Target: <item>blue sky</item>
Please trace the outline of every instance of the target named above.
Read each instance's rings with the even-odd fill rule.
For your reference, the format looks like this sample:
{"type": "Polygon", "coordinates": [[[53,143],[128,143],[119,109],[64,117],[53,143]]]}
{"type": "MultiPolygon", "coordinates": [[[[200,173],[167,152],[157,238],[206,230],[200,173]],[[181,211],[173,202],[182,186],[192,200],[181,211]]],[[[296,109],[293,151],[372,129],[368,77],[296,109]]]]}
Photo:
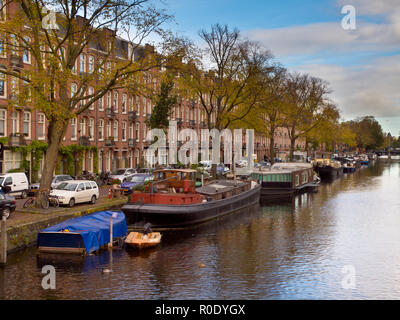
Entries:
{"type": "Polygon", "coordinates": [[[400,132],[400,0],[253,0],[244,1],[234,0],[164,0],[168,11],[175,16],[175,23],[170,25],[175,31],[200,43],[197,33],[202,28],[208,29],[214,23],[227,24],[232,27],[238,27],[244,36],[259,42],[265,47],[271,50],[277,60],[290,70],[309,73],[327,80],[330,84],[333,91],[331,96],[341,110],[343,119],[350,119],[365,115],[374,115],[381,123],[384,129],[397,136],[400,132]],[[356,8],[357,20],[356,30],[344,30],[341,26],[342,15],[341,8],[345,5],[352,5],[356,8]]]}

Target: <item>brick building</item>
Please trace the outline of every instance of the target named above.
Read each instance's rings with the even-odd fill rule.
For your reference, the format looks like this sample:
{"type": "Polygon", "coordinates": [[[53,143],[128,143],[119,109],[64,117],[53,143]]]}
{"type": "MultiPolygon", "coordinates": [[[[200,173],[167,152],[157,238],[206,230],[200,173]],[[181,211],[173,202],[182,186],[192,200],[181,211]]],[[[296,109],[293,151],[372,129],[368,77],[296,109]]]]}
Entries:
{"type": "MultiPolygon", "coordinates": [[[[136,167],[144,164],[143,159],[145,149],[148,145],[145,139],[148,129],[146,121],[153,111],[153,102],[144,96],[133,95],[124,89],[108,91],[104,96],[75,118],[71,119],[62,145],[66,146],[76,144],[94,148],[88,149],[81,158],[75,160],[75,166],[83,170],[94,171],[96,158],[98,171],[110,171],[123,167],[136,167]]],[[[12,169],[19,168],[24,160],[29,161],[29,167],[32,168],[31,155],[27,154],[25,160],[22,153],[14,148],[24,145],[28,145],[34,141],[46,141],[48,122],[44,114],[34,108],[29,102],[22,106],[15,103],[10,109],[8,102],[14,98],[13,93],[23,87],[23,83],[17,79],[4,76],[0,72],[0,140],[4,144],[0,152],[0,173],[4,173],[12,169]]],[[[185,98],[180,98],[178,104],[173,110],[170,120],[176,120],[180,129],[187,128],[195,129],[199,133],[201,129],[206,128],[206,116],[199,103],[185,98]]],[[[78,74],[92,73],[106,49],[97,42],[93,42],[88,44],[75,63],[74,72],[78,74]]],[[[0,68],[19,70],[29,69],[35,67],[35,61],[29,52],[10,52],[5,50],[4,43],[0,41],[0,68]]],[[[151,46],[139,47],[132,55],[130,42],[114,36],[114,58],[125,59],[140,59],[142,55],[155,50],[151,46]]],[[[268,141],[264,136],[256,135],[255,150],[258,159],[262,159],[264,155],[269,153],[268,141]]],[[[162,70],[152,70],[142,76],[143,84],[156,90],[159,86],[159,79],[157,75],[162,70]]],[[[290,145],[283,130],[279,130],[276,139],[276,149],[283,150],[290,145]]],[[[13,14],[17,8],[16,3],[12,2],[1,13],[0,18],[5,19],[13,14]]],[[[78,84],[70,81],[70,95],[77,93],[78,84]]],[[[66,161],[61,158],[59,172],[66,172],[66,161]]],[[[94,89],[88,86],[88,95],[94,89]]],[[[211,122],[215,121],[214,114],[211,122]]],[[[107,29],[103,32],[112,32],[107,29]]]]}

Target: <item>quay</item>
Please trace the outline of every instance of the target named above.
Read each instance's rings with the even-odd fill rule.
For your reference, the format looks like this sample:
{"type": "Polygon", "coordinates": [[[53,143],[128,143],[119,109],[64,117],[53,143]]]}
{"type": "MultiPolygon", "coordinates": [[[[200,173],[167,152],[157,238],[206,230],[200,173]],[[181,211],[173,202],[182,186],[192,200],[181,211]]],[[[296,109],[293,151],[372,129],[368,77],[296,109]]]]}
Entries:
{"type": "MultiPolygon", "coordinates": [[[[36,243],[38,233],[44,229],[70,219],[90,214],[99,211],[104,211],[113,209],[122,206],[127,200],[127,196],[115,199],[109,199],[105,198],[101,199],[95,204],[78,205],[72,208],[62,207],[45,210],[33,208],[19,209],[13,213],[12,219],[8,219],[6,228],[7,238],[7,253],[11,253],[30,246],[36,243]]],[[[2,239],[2,235],[0,232],[0,239],[2,239]]]]}

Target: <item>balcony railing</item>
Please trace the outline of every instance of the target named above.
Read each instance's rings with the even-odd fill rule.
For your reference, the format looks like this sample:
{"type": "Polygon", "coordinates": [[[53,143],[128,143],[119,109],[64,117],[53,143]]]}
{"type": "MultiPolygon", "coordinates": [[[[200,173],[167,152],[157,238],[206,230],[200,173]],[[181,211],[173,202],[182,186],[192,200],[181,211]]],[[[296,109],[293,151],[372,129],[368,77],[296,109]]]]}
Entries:
{"type": "Polygon", "coordinates": [[[20,133],[11,133],[9,137],[9,146],[16,147],[26,145],[25,136],[24,134],[20,133]]]}
{"type": "Polygon", "coordinates": [[[136,147],[136,139],[128,139],[128,147],[136,147]]]}
{"type": "Polygon", "coordinates": [[[202,121],[200,126],[202,126],[200,127],[204,129],[207,128],[207,124],[203,121],[202,121]]]}
{"type": "Polygon", "coordinates": [[[195,127],[196,125],[196,121],[195,120],[191,120],[190,119],[189,124],[191,127],[195,127]]]}
{"type": "Polygon", "coordinates": [[[80,137],[79,138],[79,145],[84,146],[90,146],[90,137],[88,136],[82,136],[80,137]]]}
{"type": "Polygon", "coordinates": [[[105,145],[107,146],[111,146],[115,145],[115,142],[113,137],[108,137],[110,138],[106,138],[105,141],[105,145]]]}
{"type": "Polygon", "coordinates": [[[23,61],[22,57],[15,55],[11,55],[10,60],[10,65],[11,67],[22,68],[24,67],[23,61]]]}
{"type": "Polygon", "coordinates": [[[131,121],[136,121],[137,117],[137,115],[136,111],[129,111],[128,114],[128,119],[131,121]]]}
{"type": "Polygon", "coordinates": [[[115,112],[113,108],[106,108],[106,116],[110,118],[114,118],[115,116],[115,112]]]}

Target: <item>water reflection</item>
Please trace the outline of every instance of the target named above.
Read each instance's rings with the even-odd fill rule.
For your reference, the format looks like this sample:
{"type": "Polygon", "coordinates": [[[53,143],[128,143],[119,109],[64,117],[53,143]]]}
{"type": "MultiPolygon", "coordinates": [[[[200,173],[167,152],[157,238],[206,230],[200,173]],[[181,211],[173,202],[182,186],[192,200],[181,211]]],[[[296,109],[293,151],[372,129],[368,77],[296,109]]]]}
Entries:
{"type": "Polygon", "coordinates": [[[43,256],[37,257],[35,247],[10,256],[10,263],[4,270],[0,270],[0,298],[5,299],[231,299],[325,299],[377,298],[386,299],[399,298],[400,278],[400,234],[399,197],[399,163],[379,163],[320,186],[318,193],[305,193],[281,203],[262,203],[238,214],[232,215],[183,232],[172,232],[164,234],[161,247],[142,252],[117,248],[81,259],[76,257],[43,256]],[[50,292],[43,290],[40,285],[42,277],[41,268],[47,264],[55,265],[57,273],[57,290],[50,292]],[[344,290],[340,284],[344,276],[341,268],[346,265],[353,265],[356,271],[356,290],[344,290]],[[105,268],[110,268],[114,272],[107,274],[101,272],[105,268]]]}

